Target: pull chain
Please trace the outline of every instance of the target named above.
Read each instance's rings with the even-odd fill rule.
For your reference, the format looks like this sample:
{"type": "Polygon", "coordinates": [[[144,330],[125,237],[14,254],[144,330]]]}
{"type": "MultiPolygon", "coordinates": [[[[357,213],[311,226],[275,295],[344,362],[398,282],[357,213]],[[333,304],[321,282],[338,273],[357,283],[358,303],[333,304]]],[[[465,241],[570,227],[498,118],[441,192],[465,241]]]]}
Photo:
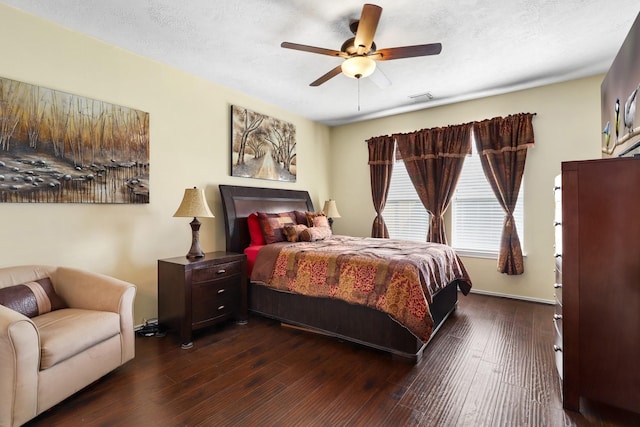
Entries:
{"type": "Polygon", "coordinates": [[[360,78],[357,78],[357,109],[359,113],[360,111],[360,78]]]}

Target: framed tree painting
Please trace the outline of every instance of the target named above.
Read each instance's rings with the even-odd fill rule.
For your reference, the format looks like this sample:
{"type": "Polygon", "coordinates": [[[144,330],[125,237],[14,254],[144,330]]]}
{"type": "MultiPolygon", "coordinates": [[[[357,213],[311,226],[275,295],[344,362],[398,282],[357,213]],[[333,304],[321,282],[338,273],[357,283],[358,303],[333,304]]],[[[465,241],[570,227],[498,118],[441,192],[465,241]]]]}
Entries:
{"type": "Polygon", "coordinates": [[[149,114],[138,110],[0,77],[0,202],[59,203],[149,203],[149,114]]]}
{"type": "Polygon", "coordinates": [[[295,182],[297,174],[296,141],[296,130],[293,124],[270,117],[239,106],[231,106],[231,113],[231,176],[283,181],[295,182]]]}

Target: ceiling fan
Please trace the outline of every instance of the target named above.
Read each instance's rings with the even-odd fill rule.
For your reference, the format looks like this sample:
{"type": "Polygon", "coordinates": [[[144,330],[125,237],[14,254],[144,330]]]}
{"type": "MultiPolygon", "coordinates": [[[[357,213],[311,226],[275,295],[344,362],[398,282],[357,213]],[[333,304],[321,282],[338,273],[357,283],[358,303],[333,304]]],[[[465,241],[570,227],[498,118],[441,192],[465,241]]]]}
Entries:
{"type": "Polygon", "coordinates": [[[377,49],[373,39],[382,11],[381,7],[371,4],[364,4],[360,19],[350,22],[350,29],[356,36],[345,41],[342,45],[340,51],[305,45],[287,42],[281,43],[281,47],[291,49],[331,56],[344,58],[343,63],[328,72],[310,84],[310,86],[318,86],[341,73],[353,78],[359,79],[370,75],[376,70],[376,61],[382,61],[439,54],[442,48],[441,44],[437,43],[389,48],[377,49]]]}

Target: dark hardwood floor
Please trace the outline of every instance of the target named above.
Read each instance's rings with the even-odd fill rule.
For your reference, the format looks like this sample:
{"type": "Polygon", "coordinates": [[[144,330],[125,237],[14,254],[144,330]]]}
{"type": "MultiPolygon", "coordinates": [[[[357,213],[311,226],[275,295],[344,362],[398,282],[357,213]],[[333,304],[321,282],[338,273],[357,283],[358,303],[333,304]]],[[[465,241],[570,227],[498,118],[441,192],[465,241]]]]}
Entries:
{"type": "Polygon", "coordinates": [[[640,416],[594,405],[585,406],[584,414],[563,411],[558,380],[554,364],[552,315],[553,306],[472,294],[461,298],[458,308],[427,347],[421,362],[414,366],[394,360],[387,354],[286,327],[254,315],[246,326],[230,324],[196,333],[193,349],[181,350],[175,333],[162,337],[137,338],[135,359],[30,422],[28,426],[401,426],[589,426],[640,425],[640,416]]]}

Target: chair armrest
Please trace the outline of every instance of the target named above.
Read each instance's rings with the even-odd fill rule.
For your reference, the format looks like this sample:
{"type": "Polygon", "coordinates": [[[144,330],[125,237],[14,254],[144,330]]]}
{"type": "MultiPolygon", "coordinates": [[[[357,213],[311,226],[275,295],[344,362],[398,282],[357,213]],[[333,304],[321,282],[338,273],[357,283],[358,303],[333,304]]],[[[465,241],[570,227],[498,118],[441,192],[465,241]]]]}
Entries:
{"type": "Polygon", "coordinates": [[[5,426],[21,425],[37,415],[38,376],[40,361],[40,348],[38,331],[34,323],[28,318],[17,312],[0,305],[0,397],[0,425],[5,426]]]}
{"type": "Polygon", "coordinates": [[[66,302],[69,307],[114,312],[120,314],[120,326],[122,342],[122,364],[134,357],[135,349],[133,323],[133,304],[136,292],[136,285],[106,275],[65,267],[59,267],[51,275],[51,280],[56,293],[66,302]]]}
{"type": "Polygon", "coordinates": [[[135,288],[135,285],[115,278],[100,274],[66,267],[58,267],[51,275],[51,281],[56,292],[66,303],[69,307],[102,311],[108,311],[120,313],[122,308],[122,297],[128,288],[135,288]]]}

